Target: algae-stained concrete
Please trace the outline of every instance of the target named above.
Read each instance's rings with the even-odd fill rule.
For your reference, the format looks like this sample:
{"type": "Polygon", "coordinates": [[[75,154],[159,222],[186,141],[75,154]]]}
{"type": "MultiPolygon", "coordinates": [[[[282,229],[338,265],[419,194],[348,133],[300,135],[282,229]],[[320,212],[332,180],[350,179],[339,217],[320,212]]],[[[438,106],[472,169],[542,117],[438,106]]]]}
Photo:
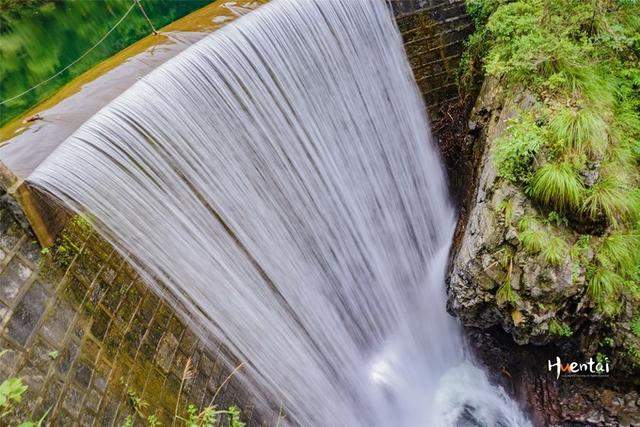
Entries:
{"type": "MultiPolygon", "coordinates": [[[[186,405],[192,403],[201,408],[209,404],[217,390],[229,374],[219,354],[207,348],[175,314],[169,306],[147,288],[123,257],[119,255],[83,221],[76,219],[71,221],[50,253],[43,253],[31,234],[20,227],[6,207],[1,207],[0,215],[0,349],[7,350],[0,358],[0,380],[18,376],[28,387],[14,418],[15,422],[39,418],[49,410],[46,419],[56,425],[122,425],[127,416],[140,417],[133,403],[138,396],[149,405],[139,408],[143,416],[156,415],[164,425],[170,425],[176,406],[181,382],[188,362],[193,373],[185,380],[178,407],[179,413],[184,416],[186,405]]],[[[241,407],[245,421],[251,421],[252,411],[240,387],[232,378],[221,390],[215,402],[220,408],[235,404],[241,407]]]]}

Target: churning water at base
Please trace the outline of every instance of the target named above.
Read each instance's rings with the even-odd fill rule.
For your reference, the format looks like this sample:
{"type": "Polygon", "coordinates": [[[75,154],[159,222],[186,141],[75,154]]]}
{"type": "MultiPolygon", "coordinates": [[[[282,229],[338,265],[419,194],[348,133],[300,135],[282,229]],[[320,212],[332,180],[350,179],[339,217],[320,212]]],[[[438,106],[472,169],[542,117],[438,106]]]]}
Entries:
{"type": "Polygon", "coordinates": [[[491,386],[481,371],[464,361],[458,325],[445,313],[444,276],[455,216],[448,200],[442,169],[432,143],[424,108],[412,76],[394,20],[381,0],[276,0],[205,39],[146,77],[96,115],[63,144],[30,177],[31,183],[58,197],[77,210],[90,212],[99,230],[121,250],[132,254],[137,268],[155,290],[164,294],[202,337],[213,337],[246,363],[241,376],[265,416],[285,406],[288,423],[305,426],[354,426],[523,425],[527,422],[502,391],[491,386]]]}

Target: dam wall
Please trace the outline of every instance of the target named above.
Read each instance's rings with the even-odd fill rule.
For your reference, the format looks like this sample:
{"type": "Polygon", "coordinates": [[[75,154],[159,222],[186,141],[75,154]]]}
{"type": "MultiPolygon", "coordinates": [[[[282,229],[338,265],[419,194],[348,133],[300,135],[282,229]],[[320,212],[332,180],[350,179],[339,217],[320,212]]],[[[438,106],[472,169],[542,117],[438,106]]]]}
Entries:
{"type": "MultiPolygon", "coordinates": [[[[139,420],[152,415],[168,426],[176,411],[184,416],[188,403],[203,409],[217,393],[215,404],[220,408],[235,404],[241,408],[243,421],[251,425],[260,424],[240,386],[232,379],[226,382],[230,372],[222,366],[220,349],[207,348],[162,299],[150,292],[123,257],[91,230],[87,223],[77,218],[70,220],[61,232],[61,226],[52,227],[57,235],[49,235],[47,246],[55,241],[53,246],[44,249],[27,224],[42,223],[45,209],[29,209],[26,222],[8,193],[0,207],[0,350],[7,350],[0,357],[0,380],[19,377],[28,388],[19,407],[15,408],[13,421],[37,420],[46,413],[46,419],[57,425],[122,425],[128,416],[139,420]]],[[[436,117],[459,100],[456,78],[465,38],[473,31],[462,1],[398,1],[391,2],[417,82],[432,117],[436,117]]]]}

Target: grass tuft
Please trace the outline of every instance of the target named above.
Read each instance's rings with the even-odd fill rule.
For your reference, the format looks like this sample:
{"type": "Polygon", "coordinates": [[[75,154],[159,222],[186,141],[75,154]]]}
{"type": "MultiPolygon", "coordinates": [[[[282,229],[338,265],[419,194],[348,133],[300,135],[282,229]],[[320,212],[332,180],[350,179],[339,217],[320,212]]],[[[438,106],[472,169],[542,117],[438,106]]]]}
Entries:
{"type": "Polygon", "coordinates": [[[569,247],[565,240],[559,237],[555,236],[549,238],[546,243],[543,247],[541,252],[543,257],[548,264],[555,265],[560,265],[564,260],[568,258],[569,254],[569,247]]]}
{"type": "Polygon", "coordinates": [[[543,230],[542,224],[532,217],[523,217],[520,221],[518,226],[519,230],[519,238],[525,249],[530,253],[535,254],[540,252],[543,248],[546,242],[547,233],[543,230]]]}
{"type": "Polygon", "coordinates": [[[616,297],[624,284],[623,278],[614,272],[602,267],[600,267],[594,272],[589,281],[588,288],[588,293],[590,297],[596,304],[599,310],[603,313],[612,316],[619,312],[620,305],[616,297]]]}
{"type": "Polygon", "coordinates": [[[640,268],[640,235],[636,232],[624,233],[626,232],[618,232],[604,237],[596,252],[596,258],[603,267],[610,270],[616,270],[624,277],[633,278],[637,275],[640,268]]]}
{"type": "Polygon", "coordinates": [[[580,153],[588,153],[601,155],[607,147],[608,142],[607,129],[607,125],[603,118],[597,113],[590,109],[582,108],[564,108],[554,114],[549,123],[549,127],[555,138],[563,147],[568,148],[580,153]]]}
{"type": "Polygon", "coordinates": [[[592,188],[588,191],[583,203],[583,211],[593,219],[597,219],[600,215],[604,215],[610,223],[616,225],[622,220],[633,219],[639,216],[640,210],[640,195],[637,190],[633,190],[628,184],[623,175],[624,172],[614,172],[601,177],[592,188]]]}
{"type": "Polygon", "coordinates": [[[584,196],[584,187],[579,176],[571,164],[567,162],[559,163],[547,163],[538,169],[532,179],[529,186],[528,191],[531,196],[546,206],[551,207],[560,212],[563,212],[580,207],[584,196]]]}

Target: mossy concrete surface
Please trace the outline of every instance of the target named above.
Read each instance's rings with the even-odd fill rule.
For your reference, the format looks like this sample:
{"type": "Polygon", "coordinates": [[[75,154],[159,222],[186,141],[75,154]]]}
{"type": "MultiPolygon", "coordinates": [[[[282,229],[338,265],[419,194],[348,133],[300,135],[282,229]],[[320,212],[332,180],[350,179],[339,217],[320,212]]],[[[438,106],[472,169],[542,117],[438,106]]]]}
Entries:
{"type": "MultiPolygon", "coordinates": [[[[7,350],[0,358],[0,381],[10,377],[19,377],[28,387],[12,421],[36,420],[49,410],[46,420],[56,425],[122,425],[127,416],[138,418],[155,414],[164,425],[170,425],[175,412],[179,390],[188,360],[192,367],[181,393],[178,411],[184,417],[186,405],[207,406],[220,386],[229,375],[220,358],[207,349],[174,313],[172,309],[145,286],[127,262],[82,221],[71,221],[50,254],[43,254],[33,235],[19,226],[7,208],[1,207],[0,215],[0,349],[7,350]],[[134,402],[138,397],[147,403],[137,410],[134,402]]],[[[252,411],[237,382],[232,379],[222,389],[214,402],[219,408],[235,404],[242,409],[244,420],[251,422],[252,411]]]]}

